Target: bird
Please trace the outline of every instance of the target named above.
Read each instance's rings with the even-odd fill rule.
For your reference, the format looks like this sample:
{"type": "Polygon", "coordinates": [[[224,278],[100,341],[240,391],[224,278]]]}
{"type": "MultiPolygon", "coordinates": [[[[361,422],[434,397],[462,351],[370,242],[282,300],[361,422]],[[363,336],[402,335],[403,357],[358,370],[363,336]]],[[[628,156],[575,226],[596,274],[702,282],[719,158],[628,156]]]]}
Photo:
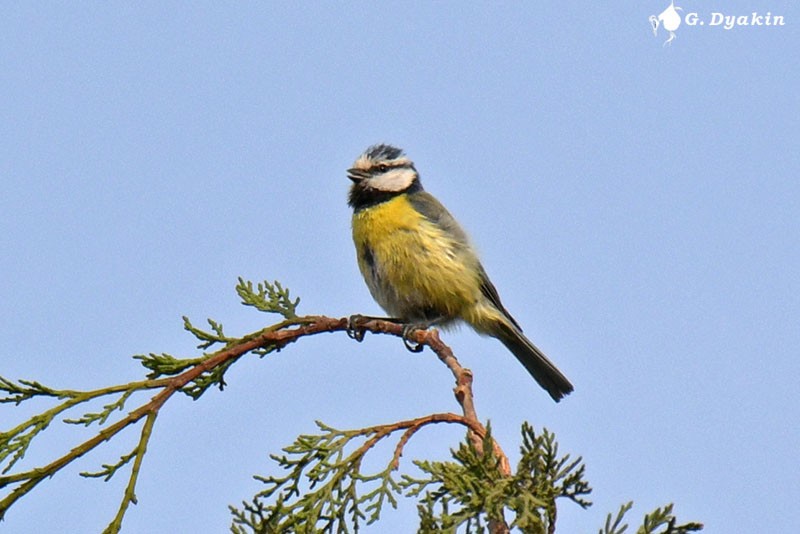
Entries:
{"type": "Polygon", "coordinates": [[[513,354],[542,388],[557,402],[575,389],[569,380],[523,333],[520,326],[503,305],[496,289],[486,273],[468,236],[450,212],[432,195],[424,189],[414,164],[400,148],[387,144],[376,144],[367,148],[347,171],[347,176],[352,182],[348,196],[348,204],[353,209],[352,232],[359,269],[374,300],[396,321],[419,328],[446,327],[465,322],[478,333],[496,338],[513,354]]]}

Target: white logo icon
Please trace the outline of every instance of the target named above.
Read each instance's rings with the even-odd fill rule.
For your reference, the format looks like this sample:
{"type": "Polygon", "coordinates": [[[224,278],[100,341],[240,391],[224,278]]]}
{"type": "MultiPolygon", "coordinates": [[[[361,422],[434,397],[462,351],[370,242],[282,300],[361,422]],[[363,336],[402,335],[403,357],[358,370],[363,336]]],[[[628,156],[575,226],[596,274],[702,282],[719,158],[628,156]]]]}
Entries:
{"type": "Polygon", "coordinates": [[[677,11],[683,9],[680,7],[674,7],[674,0],[671,0],[670,5],[658,16],[652,15],[648,18],[652,26],[654,34],[657,36],[657,31],[660,25],[669,33],[669,38],[663,43],[666,45],[672,42],[676,36],[674,32],[678,29],[681,23],[681,17],[677,11]]]}

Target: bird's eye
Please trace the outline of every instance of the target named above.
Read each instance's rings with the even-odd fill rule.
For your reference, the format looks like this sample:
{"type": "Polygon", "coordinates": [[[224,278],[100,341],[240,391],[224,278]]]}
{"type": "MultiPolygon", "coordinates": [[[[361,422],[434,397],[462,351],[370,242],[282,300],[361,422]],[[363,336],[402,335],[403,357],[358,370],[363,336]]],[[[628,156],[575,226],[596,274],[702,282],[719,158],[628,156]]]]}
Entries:
{"type": "Polygon", "coordinates": [[[385,172],[389,169],[388,165],[384,164],[380,164],[378,167],[378,168],[381,172],[385,172]]]}

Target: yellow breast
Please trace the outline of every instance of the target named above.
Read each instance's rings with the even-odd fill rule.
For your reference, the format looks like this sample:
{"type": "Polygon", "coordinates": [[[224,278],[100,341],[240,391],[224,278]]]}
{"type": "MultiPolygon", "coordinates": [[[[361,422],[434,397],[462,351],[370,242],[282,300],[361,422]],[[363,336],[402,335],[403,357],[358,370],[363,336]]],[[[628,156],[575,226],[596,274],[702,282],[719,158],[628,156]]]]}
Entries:
{"type": "Polygon", "coordinates": [[[415,210],[405,194],[393,199],[356,212],[353,218],[353,236],[358,254],[359,266],[374,298],[391,315],[402,318],[422,319],[434,315],[455,318],[461,316],[463,310],[477,301],[481,294],[477,259],[468,244],[461,242],[415,210]]]}

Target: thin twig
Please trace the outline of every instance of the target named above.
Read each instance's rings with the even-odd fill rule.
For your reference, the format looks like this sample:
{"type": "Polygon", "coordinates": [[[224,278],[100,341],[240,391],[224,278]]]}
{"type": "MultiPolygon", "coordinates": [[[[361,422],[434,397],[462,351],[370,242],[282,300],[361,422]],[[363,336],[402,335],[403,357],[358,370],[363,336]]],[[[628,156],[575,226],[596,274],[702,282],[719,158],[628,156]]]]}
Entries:
{"type": "MultiPolygon", "coordinates": [[[[0,503],[0,519],[15,502],[30,491],[43,480],[50,477],[71,463],[112,438],[124,429],[146,418],[141,434],[128,484],[119,511],[105,532],[119,532],[123,517],[130,503],[136,503],[135,485],[158,412],[173,395],[203,375],[231,363],[245,354],[262,349],[281,349],[303,337],[322,333],[348,330],[351,326],[348,318],[333,318],[322,316],[308,316],[292,318],[239,339],[226,338],[227,346],[206,356],[175,376],[135,382],[89,392],[66,392],[70,398],[51,410],[54,414],[63,412],[89,399],[121,392],[149,389],[161,389],[151,399],[112,424],[101,429],[92,437],[45,466],[0,477],[0,487],[19,483],[0,503]]],[[[452,414],[434,414],[424,417],[375,428],[376,433],[360,449],[367,450],[385,436],[399,430],[406,429],[396,448],[392,465],[396,465],[408,440],[424,425],[441,422],[464,424],[475,446],[480,448],[487,429],[478,420],[473,401],[471,372],[460,365],[449,347],[442,342],[436,330],[414,332],[417,342],[430,347],[451,371],[456,379],[455,396],[462,408],[463,416],[452,414]]],[[[357,325],[360,330],[403,336],[403,325],[388,321],[372,319],[357,325]]],[[[501,473],[510,474],[506,456],[495,441],[494,449],[501,462],[501,473]]],[[[29,421],[12,430],[15,435],[31,426],[29,421]]]]}
{"type": "MultiPolygon", "coordinates": [[[[479,421],[475,407],[472,387],[473,377],[472,371],[461,366],[450,347],[442,342],[437,329],[419,330],[414,332],[417,344],[429,346],[439,358],[450,370],[455,378],[456,384],[454,391],[455,398],[462,408],[465,423],[469,421],[468,430],[468,437],[477,451],[483,454],[483,440],[486,434],[486,429],[479,421]]],[[[364,322],[364,328],[369,330],[390,333],[397,335],[403,335],[403,326],[393,322],[375,319],[364,322]]],[[[499,470],[505,476],[511,477],[511,469],[510,462],[497,441],[492,439],[494,453],[500,461],[499,470]]],[[[505,534],[511,531],[504,518],[494,519],[489,518],[489,529],[492,534],[505,534]]],[[[404,433],[396,447],[393,466],[399,465],[399,458],[402,453],[402,448],[419,427],[411,427],[404,433]]]]}
{"type": "Polygon", "coordinates": [[[124,495],[116,516],[112,522],[104,529],[104,534],[111,534],[119,532],[121,528],[123,518],[130,504],[137,504],[137,499],[135,493],[135,486],[142,463],[157,415],[156,411],[148,414],[144,425],[142,429],[140,440],[135,453],[135,459],[124,495]]]}

